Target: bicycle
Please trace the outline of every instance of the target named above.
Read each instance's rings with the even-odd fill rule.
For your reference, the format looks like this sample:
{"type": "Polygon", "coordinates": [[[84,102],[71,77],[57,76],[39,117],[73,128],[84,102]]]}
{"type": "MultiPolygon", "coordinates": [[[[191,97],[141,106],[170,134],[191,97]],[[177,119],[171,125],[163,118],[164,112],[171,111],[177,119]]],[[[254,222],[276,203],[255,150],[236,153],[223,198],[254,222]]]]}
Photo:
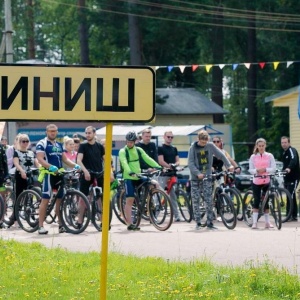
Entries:
{"type": "MultiPolygon", "coordinates": [[[[281,201],[283,201],[282,196],[280,193],[281,187],[280,189],[276,183],[276,176],[280,175],[280,174],[284,175],[284,172],[276,172],[275,174],[255,175],[255,177],[264,178],[270,177],[270,183],[265,195],[262,191],[261,195],[261,199],[259,207],[258,219],[263,215],[267,204],[269,205],[269,209],[272,217],[273,217],[276,227],[280,230],[282,225],[282,221],[281,210],[283,206],[281,201]]],[[[253,211],[253,207],[254,199],[252,190],[248,190],[245,194],[243,200],[243,219],[250,228],[253,224],[252,217],[253,211]]]]}
{"type": "Polygon", "coordinates": [[[235,187],[234,180],[235,173],[224,171],[217,173],[216,180],[216,188],[220,188],[228,195],[232,202],[236,211],[237,218],[240,222],[243,218],[242,207],[242,199],[243,199],[242,195],[239,190],[235,187]]]}
{"type": "MultiPolygon", "coordinates": [[[[165,192],[159,189],[155,188],[156,180],[155,182],[150,178],[160,173],[160,169],[150,173],[144,173],[136,174],[137,177],[144,181],[135,188],[134,203],[132,209],[132,220],[126,222],[126,224],[133,224],[137,227],[139,226],[143,215],[148,216],[151,224],[158,230],[163,231],[169,229],[172,224],[173,220],[173,211],[169,197],[165,192]],[[143,188],[144,192],[140,193],[143,188]]],[[[125,212],[126,197],[124,189],[120,194],[119,201],[119,206],[124,220],[126,220],[124,210],[125,212]]]]}
{"type": "MultiPolygon", "coordinates": [[[[225,227],[231,230],[236,227],[237,219],[236,211],[232,201],[226,192],[226,188],[221,186],[216,188],[214,192],[212,197],[214,213],[216,218],[217,212],[218,212],[225,227]]],[[[205,227],[207,222],[206,222],[207,205],[204,199],[203,193],[200,193],[199,205],[200,213],[201,220],[205,221],[201,226],[205,227]]],[[[203,181],[208,180],[213,180],[222,174],[222,173],[218,173],[204,176],[203,181]]]]}
{"type": "Polygon", "coordinates": [[[177,172],[184,170],[185,169],[174,164],[171,164],[171,172],[167,173],[171,176],[167,183],[167,185],[165,188],[166,193],[170,196],[171,190],[173,189],[175,190],[176,198],[179,210],[182,216],[186,222],[191,222],[191,221],[193,217],[192,210],[188,196],[184,190],[179,186],[178,181],[177,172]]]}
{"type": "MultiPolygon", "coordinates": [[[[75,175],[78,170],[73,170],[67,171],[63,169],[59,169],[57,173],[54,173],[41,167],[41,172],[39,177],[39,181],[42,181],[44,175],[49,174],[58,176],[62,179],[58,183],[58,192],[53,196],[49,202],[45,216],[49,216],[55,205],[57,199],[57,195],[64,190],[64,195],[62,198],[59,212],[61,217],[62,225],[68,233],[78,234],[84,231],[87,227],[90,221],[90,208],[89,203],[85,195],[72,187],[74,174],[75,175]],[[87,206],[83,219],[82,226],[79,227],[77,222],[78,218],[78,208],[79,202],[83,202],[87,206]]],[[[43,198],[34,190],[29,189],[22,192],[17,199],[15,207],[15,216],[20,227],[27,232],[35,232],[38,228],[39,206],[43,198]]]]}
{"type": "MultiPolygon", "coordinates": [[[[6,209],[4,221],[8,228],[13,225],[15,221],[14,212],[14,206],[16,201],[15,188],[15,175],[10,174],[6,182],[5,187],[6,185],[5,199],[6,205],[6,209]]],[[[34,167],[27,167],[26,172],[26,177],[27,185],[26,189],[31,189],[35,191],[39,194],[41,195],[41,191],[40,187],[37,186],[37,179],[36,179],[39,174],[39,169],[34,167]]]]}
{"type": "MultiPolygon", "coordinates": [[[[102,226],[103,204],[103,197],[102,188],[97,185],[97,178],[103,177],[104,171],[99,172],[88,170],[88,172],[92,175],[94,175],[94,179],[92,184],[90,187],[89,196],[88,198],[91,204],[91,221],[96,229],[99,231],[102,231],[102,226]]],[[[110,204],[109,213],[109,228],[111,223],[112,217],[112,207],[110,204]]]]}

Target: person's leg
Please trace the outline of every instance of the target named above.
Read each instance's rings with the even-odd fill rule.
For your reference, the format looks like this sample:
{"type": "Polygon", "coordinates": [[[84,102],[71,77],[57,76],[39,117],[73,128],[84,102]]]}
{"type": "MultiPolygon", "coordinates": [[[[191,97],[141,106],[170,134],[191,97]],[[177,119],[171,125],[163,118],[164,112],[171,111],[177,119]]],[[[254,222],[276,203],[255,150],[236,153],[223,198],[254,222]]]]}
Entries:
{"type": "Polygon", "coordinates": [[[48,231],[44,229],[43,225],[46,217],[46,213],[51,192],[50,193],[51,188],[50,179],[51,176],[47,174],[46,173],[42,186],[42,199],[39,208],[39,231],[38,229],[39,234],[46,234],[49,232],[48,231]]]}
{"type": "MultiPolygon", "coordinates": [[[[88,199],[89,193],[89,188],[93,180],[92,177],[90,181],[86,181],[84,177],[82,177],[80,181],[80,190],[88,199]]],[[[83,221],[83,217],[86,209],[86,206],[84,202],[80,200],[79,199],[78,206],[78,226],[80,226],[81,225],[83,221]]]]}
{"type": "Polygon", "coordinates": [[[259,212],[259,207],[261,199],[261,190],[262,186],[254,184],[252,184],[253,195],[254,199],[252,210],[253,211],[252,218],[252,227],[253,229],[257,229],[258,216],[259,212]]]}
{"type": "Polygon", "coordinates": [[[194,217],[197,225],[196,224],[196,229],[200,229],[199,228],[201,225],[201,221],[200,202],[200,182],[198,181],[192,181],[190,182],[191,192],[191,196],[193,208],[194,217]]]}
{"type": "Polygon", "coordinates": [[[212,180],[210,179],[208,179],[203,181],[203,194],[204,200],[206,203],[207,222],[207,225],[212,225],[213,223],[214,216],[213,209],[212,189],[212,180]]]}

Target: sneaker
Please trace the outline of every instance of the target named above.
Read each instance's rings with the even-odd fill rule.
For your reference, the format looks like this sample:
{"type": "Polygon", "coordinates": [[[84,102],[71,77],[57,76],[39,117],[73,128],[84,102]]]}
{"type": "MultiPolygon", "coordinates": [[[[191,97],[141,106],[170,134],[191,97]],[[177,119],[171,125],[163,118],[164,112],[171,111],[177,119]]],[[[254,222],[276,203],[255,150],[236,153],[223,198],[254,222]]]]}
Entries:
{"type": "Polygon", "coordinates": [[[39,227],[38,229],[38,233],[41,234],[48,234],[48,231],[43,227],[39,227]]]}
{"type": "Polygon", "coordinates": [[[275,227],[270,223],[266,223],[265,226],[266,229],[270,229],[271,227],[271,229],[275,227]]]}
{"type": "Polygon", "coordinates": [[[61,233],[65,233],[68,231],[66,231],[65,227],[64,227],[61,225],[59,225],[59,231],[57,232],[61,233]]]}
{"type": "Polygon", "coordinates": [[[75,228],[77,229],[81,229],[82,225],[81,223],[75,222],[75,228]]]}
{"type": "Polygon", "coordinates": [[[217,216],[217,221],[220,222],[222,222],[222,218],[219,216],[218,218],[217,216]]]}
{"type": "Polygon", "coordinates": [[[200,230],[201,228],[202,227],[203,227],[201,223],[197,223],[195,228],[196,230],[200,230]]]}
{"type": "Polygon", "coordinates": [[[0,225],[0,229],[5,229],[8,227],[4,224],[6,223],[1,222],[0,225]]]}
{"type": "Polygon", "coordinates": [[[127,230],[132,231],[139,231],[140,229],[140,228],[135,226],[134,224],[130,224],[129,226],[128,224],[127,230]]]}
{"type": "Polygon", "coordinates": [[[253,229],[258,229],[257,224],[258,223],[253,223],[252,227],[250,228],[253,229]]]}
{"type": "Polygon", "coordinates": [[[217,230],[218,228],[213,225],[215,224],[211,223],[209,224],[207,224],[207,229],[213,230],[217,230]]]}
{"type": "Polygon", "coordinates": [[[176,222],[181,222],[181,221],[180,217],[177,217],[173,220],[176,222]]]}

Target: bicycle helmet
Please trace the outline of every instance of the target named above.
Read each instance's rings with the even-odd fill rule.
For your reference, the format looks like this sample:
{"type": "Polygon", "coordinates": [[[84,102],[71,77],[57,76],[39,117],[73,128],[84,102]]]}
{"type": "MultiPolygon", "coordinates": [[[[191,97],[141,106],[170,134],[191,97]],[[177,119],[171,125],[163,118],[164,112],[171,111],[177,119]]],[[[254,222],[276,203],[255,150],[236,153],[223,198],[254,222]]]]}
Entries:
{"type": "Polygon", "coordinates": [[[126,136],[126,140],[129,141],[135,141],[137,140],[137,136],[135,132],[133,131],[131,131],[127,133],[126,136]]]}

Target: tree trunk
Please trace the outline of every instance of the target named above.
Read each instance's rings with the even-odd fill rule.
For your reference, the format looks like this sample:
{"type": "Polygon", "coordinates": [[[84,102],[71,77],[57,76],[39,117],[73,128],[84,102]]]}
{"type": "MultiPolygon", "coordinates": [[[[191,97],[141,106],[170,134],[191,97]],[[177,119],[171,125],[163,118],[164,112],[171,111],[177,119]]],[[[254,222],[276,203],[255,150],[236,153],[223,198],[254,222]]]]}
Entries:
{"type": "Polygon", "coordinates": [[[33,1],[31,0],[27,0],[27,8],[26,6],[27,12],[28,25],[27,30],[27,39],[28,55],[28,59],[35,59],[35,40],[34,35],[35,37],[34,28],[34,20],[33,5],[33,1]]]}
{"type": "MultiPolygon", "coordinates": [[[[223,37],[224,32],[222,26],[214,26],[212,35],[213,39],[212,43],[213,59],[213,63],[220,63],[223,61],[224,53],[224,35],[223,37]]],[[[223,70],[218,67],[212,67],[212,101],[219,105],[219,106],[223,107],[223,70]]],[[[220,114],[212,116],[214,123],[224,123],[224,115],[220,114]]],[[[215,24],[223,24],[223,16],[217,16],[213,19],[215,24]]],[[[222,12],[223,8],[219,6],[218,11],[222,12]]],[[[217,5],[221,2],[219,0],[216,5],[217,5]]]]}
{"type": "MultiPolygon", "coordinates": [[[[248,93],[248,131],[249,151],[249,155],[252,154],[253,148],[253,144],[257,137],[258,124],[257,117],[258,116],[256,99],[257,79],[257,65],[252,65],[248,71],[247,81],[248,93]]],[[[256,28],[255,16],[249,20],[248,26],[255,29],[248,29],[248,47],[247,52],[248,50],[247,56],[249,62],[256,62],[256,31],[255,26],[256,28]]]]}
{"type": "Polygon", "coordinates": [[[88,27],[86,14],[85,7],[85,0],[78,0],[78,11],[79,27],[79,31],[80,51],[80,63],[84,65],[89,64],[90,64],[89,56],[89,52],[88,31],[88,27]]]}
{"type": "Polygon", "coordinates": [[[129,13],[134,12],[134,10],[136,5],[134,2],[136,1],[132,1],[132,2],[128,4],[129,6],[128,25],[129,23],[129,36],[130,56],[130,65],[142,65],[142,51],[141,42],[142,44],[140,30],[139,26],[138,17],[134,16],[129,13]]]}

